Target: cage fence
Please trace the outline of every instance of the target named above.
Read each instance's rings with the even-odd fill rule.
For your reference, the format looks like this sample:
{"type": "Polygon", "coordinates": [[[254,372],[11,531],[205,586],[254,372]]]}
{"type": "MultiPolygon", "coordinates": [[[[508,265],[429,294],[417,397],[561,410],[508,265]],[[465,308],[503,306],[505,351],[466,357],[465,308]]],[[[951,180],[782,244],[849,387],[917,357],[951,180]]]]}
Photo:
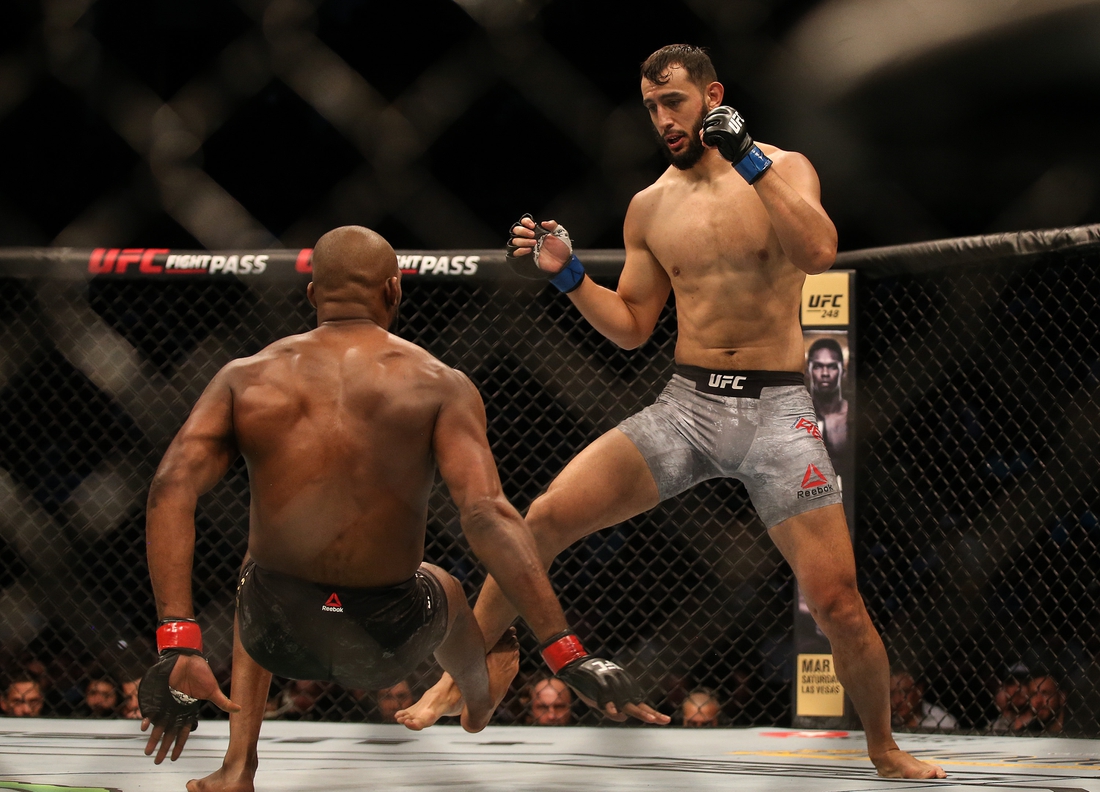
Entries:
{"type": "MultiPolygon", "coordinates": [[[[857,267],[858,372],[856,548],[862,591],[897,671],[906,670],[923,689],[925,704],[953,716],[954,728],[975,733],[993,728],[1022,696],[1012,687],[1048,675],[1057,687],[1056,715],[1034,720],[1028,731],[1099,735],[1096,678],[1100,677],[1097,486],[1092,462],[1100,428],[1094,405],[1100,374],[1095,296],[1100,285],[1100,251],[1088,245],[1024,256],[1012,254],[969,264],[918,268],[853,261],[857,267]]],[[[47,268],[6,266],[0,270],[0,636],[7,674],[32,668],[47,684],[47,714],[90,715],[82,695],[90,679],[133,681],[151,661],[155,615],[144,554],[144,497],[159,458],[207,381],[222,364],[313,325],[302,276],[295,278],[73,278],[47,268]]],[[[724,725],[790,724],[793,655],[791,575],[736,481],[709,481],[639,517],[588,538],[563,553],[550,571],[569,618],[591,651],[616,658],[639,677],[653,704],[671,715],[696,687],[714,692],[724,725]]],[[[490,439],[508,498],[523,511],[579,449],[652,400],[672,372],[676,310],[670,304],[646,346],[626,353],[599,336],[563,298],[539,284],[494,277],[487,261],[481,278],[407,277],[398,333],[471,376],[486,400],[490,439]]],[[[198,504],[194,599],[212,665],[228,681],[236,574],[247,542],[247,473],[241,462],[198,504]]],[[[400,690],[356,691],[325,684],[275,680],[269,705],[272,718],[382,721],[437,679],[438,668],[426,661],[400,690]]],[[[441,485],[432,496],[426,559],[451,571],[474,597],[485,574],[462,537],[457,514],[441,485]]],[[[521,628],[522,668],[495,722],[530,723],[532,686],[542,675],[533,637],[521,628]]],[[[600,718],[574,702],[571,722],[596,725],[600,718]]]]}

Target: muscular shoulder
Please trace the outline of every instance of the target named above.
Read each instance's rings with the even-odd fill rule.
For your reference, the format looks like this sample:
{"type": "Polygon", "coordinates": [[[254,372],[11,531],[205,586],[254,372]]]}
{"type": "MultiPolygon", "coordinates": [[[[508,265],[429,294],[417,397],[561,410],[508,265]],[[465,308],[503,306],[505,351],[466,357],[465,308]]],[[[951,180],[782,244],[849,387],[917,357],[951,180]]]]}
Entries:
{"type": "Polygon", "coordinates": [[[216,377],[233,386],[246,383],[250,380],[263,375],[273,367],[277,366],[290,356],[297,353],[307,341],[309,334],[305,333],[279,339],[253,355],[232,360],[221,369],[216,377]]]}
{"type": "Polygon", "coordinates": [[[631,229],[643,229],[648,225],[662,198],[668,187],[667,181],[662,177],[651,185],[634,195],[628,207],[625,220],[625,228],[628,235],[631,229]]]}
{"type": "Polygon", "coordinates": [[[475,402],[480,403],[481,399],[476,387],[467,375],[436,360],[437,368],[433,373],[436,378],[441,392],[450,400],[461,402],[475,402]]]}
{"type": "Polygon", "coordinates": [[[758,141],[757,145],[766,156],[772,160],[774,168],[788,180],[794,179],[798,181],[811,181],[816,185],[818,177],[812,164],[806,156],[798,152],[784,150],[769,144],[762,143],[758,141]]]}

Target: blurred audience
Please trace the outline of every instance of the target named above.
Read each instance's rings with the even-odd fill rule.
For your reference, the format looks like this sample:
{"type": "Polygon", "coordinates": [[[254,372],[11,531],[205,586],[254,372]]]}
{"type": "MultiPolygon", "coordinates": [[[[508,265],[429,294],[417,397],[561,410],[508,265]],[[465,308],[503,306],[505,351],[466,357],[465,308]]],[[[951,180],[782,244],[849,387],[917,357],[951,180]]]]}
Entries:
{"type": "Polygon", "coordinates": [[[73,714],[79,717],[98,718],[108,718],[116,716],[119,703],[118,690],[114,681],[107,673],[99,669],[94,669],[89,675],[84,687],[82,701],[73,714]]]}
{"type": "Polygon", "coordinates": [[[1058,681],[1053,675],[1040,670],[1029,671],[1026,666],[1018,665],[1011,668],[994,696],[1000,715],[988,725],[987,732],[994,734],[1036,734],[1059,735],[1063,732],[1065,717],[1065,696],[1058,681]]]}
{"type": "Polygon", "coordinates": [[[926,688],[924,683],[915,679],[909,671],[897,670],[891,674],[891,690],[890,695],[892,724],[895,729],[944,732],[955,731],[958,727],[957,719],[941,707],[923,700],[926,688]]]}
{"type": "Polygon", "coordinates": [[[682,726],[699,728],[704,727],[718,727],[722,708],[721,704],[715,693],[707,688],[697,688],[689,693],[683,701],[680,708],[682,726]]]}
{"type": "Polygon", "coordinates": [[[316,706],[325,693],[325,686],[322,682],[303,680],[288,680],[279,692],[268,701],[265,710],[264,719],[309,720],[319,719],[324,713],[317,712],[316,706]]]}
{"type": "Polygon", "coordinates": [[[120,701],[118,709],[119,716],[126,719],[142,719],[138,701],[138,691],[140,682],[140,678],[121,683],[120,688],[120,701]]]}
{"type": "Polygon", "coordinates": [[[45,698],[40,684],[28,673],[14,675],[9,681],[0,700],[0,711],[7,717],[38,717],[42,715],[45,698]]]}
{"type": "Polygon", "coordinates": [[[540,678],[529,685],[530,705],[530,724],[542,726],[561,726],[570,725],[572,721],[572,694],[569,688],[556,677],[540,678]]]}
{"type": "Polygon", "coordinates": [[[396,723],[396,713],[411,706],[415,700],[410,685],[404,680],[391,687],[380,689],[376,696],[376,704],[383,723],[396,723]]]}

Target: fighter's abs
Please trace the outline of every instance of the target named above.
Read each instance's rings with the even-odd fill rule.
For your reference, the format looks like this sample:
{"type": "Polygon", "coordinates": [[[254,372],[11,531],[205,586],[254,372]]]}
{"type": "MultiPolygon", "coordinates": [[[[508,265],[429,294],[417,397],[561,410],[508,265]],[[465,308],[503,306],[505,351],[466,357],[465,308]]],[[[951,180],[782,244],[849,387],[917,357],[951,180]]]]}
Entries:
{"type": "Polygon", "coordinates": [[[802,354],[798,310],[804,274],[786,259],[763,205],[747,185],[749,193],[731,188],[728,195],[701,197],[692,194],[677,208],[673,195],[663,196],[661,211],[654,212],[645,240],[667,274],[676,296],[678,323],[677,362],[711,368],[752,368],[796,371],[801,369],[802,354]]]}

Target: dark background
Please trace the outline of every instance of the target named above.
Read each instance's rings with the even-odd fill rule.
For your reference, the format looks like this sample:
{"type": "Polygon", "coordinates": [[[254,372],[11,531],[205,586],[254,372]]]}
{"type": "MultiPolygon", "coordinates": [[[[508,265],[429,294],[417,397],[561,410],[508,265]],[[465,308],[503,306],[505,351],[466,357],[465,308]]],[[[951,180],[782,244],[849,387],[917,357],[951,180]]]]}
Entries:
{"type": "MultiPolygon", "coordinates": [[[[729,96],[759,140],[806,153],[821,173],[824,203],[839,228],[842,249],[1100,221],[1100,47],[1100,3],[858,0],[822,2],[444,2],[136,0],[4,0],[0,19],[0,246],[307,247],[332,226],[355,222],[379,229],[398,248],[499,247],[507,225],[525,210],[566,222],[579,247],[620,248],[625,207],[664,167],[639,100],[637,66],[656,47],[679,40],[709,46],[729,96]]],[[[1100,387],[1096,253],[1064,260],[892,278],[859,277],[860,584],[893,659],[930,679],[930,695],[976,731],[996,714],[991,693],[1008,665],[1053,669],[1070,689],[1079,733],[1097,734],[1098,603],[1094,404],[1100,387]]],[[[220,365],[312,321],[300,290],[217,282],[183,288],[117,283],[66,284],[4,278],[0,303],[0,650],[28,649],[57,664],[54,692],[77,690],[88,654],[147,637],[153,624],[141,546],[143,496],[157,459],[204,383],[220,365]]],[[[645,680],[658,699],[703,682],[731,699],[752,686],[732,723],[789,721],[790,576],[731,481],[703,486],[639,519],[593,538],[563,558],[555,577],[585,638],[660,679],[645,680]]],[[[574,451],[651,398],[671,365],[672,320],[636,354],[614,350],[554,297],[424,287],[404,332],[470,373],[485,395],[510,498],[524,507],[574,451]]],[[[216,657],[227,658],[234,567],[243,547],[247,492],[240,467],[201,506],[199,609],[216,657]]],[[[474,588],[479,579],[444,505],[433,517],[431,552],[474,588]]]]}
{"type": "Polygon", "coordinates": [[[630,197],[664,168],[639,100],[637,65],[658,46],[683,41],[709,46],[730,102],[746,115],[754,138],[808,154],[822,176],[824,204],[839,225],[841,249],[1100,221],[1100,108],[1096,99],[1100,85],[1100,2],[1079,0],[893,2],[889,0],[687,0],[593,3],[582,0],[414,0],[389,4],[363,0],[4,0],[0,16],[0,245],[212,247],[310,245],[329,227],[356,222],[378,228],[398,248],[499,245],[506,225],[525,210],[563,220],[581,247],[621,248],[621,221],[630,197]]]}

